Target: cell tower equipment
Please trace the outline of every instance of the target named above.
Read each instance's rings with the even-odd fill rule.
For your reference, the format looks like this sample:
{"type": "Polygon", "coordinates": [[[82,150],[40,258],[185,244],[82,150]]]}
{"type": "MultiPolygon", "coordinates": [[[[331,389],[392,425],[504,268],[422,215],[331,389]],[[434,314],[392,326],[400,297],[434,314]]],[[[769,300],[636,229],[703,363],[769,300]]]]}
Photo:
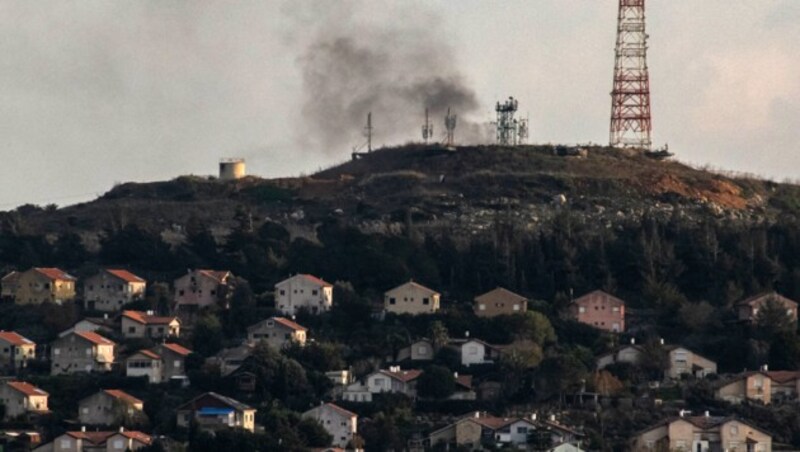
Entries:
{"type": "Polygon", "coordinates": [[[518,145],[526,144],[527,140],[529,137],[529,119],[528,117],[518,120],[517,129],[517,134],[516,139],[518,145]]]}
{"type": "Polygon", "coordinates": [[[518,108],[518,101],[511,96],[507,101],[503,103],[497,102],[496,107],[497,118],[496,125],[496,136],[497,144],[504,145],[515,145],[517,137],[517,127],[518,123],[514,116],[518,108]]]}
{"type": "Polygon", "coordinates": [[[448,108],[447,113],[444,120],[446,132],[446,135],[444,145],[448,147],[454,146],[454,133],[457,123],[457,115],[451,113],[450,107],[448,108]]]}
{"type": "Polygon", "coordinates": [[[426,107],[425,112],[425,121],[422,127],[422,135],[423,139],[426,144],[430,138],[433,138],[434,130],[433,126],[429,120],[429,111],[426,107]]]}
{"type": "Polygon", "coordinates": [[[610,145],[620,147],[633,147],[649,150],[652,144],[651,137],[652,128],[649,77],[646,55],[648,35],[645,30],[645,0],[619,0],[619,8],[615,60],[610,131],[610,145]]]}
{"type": "Polygon", "coordinates": [[[372,150],[371,144],[373,131],[371,116],[371,112],[369,112],[367,118],[367,125],[366,125],[364,130],[364,134],[367,139],[367,148],[368,152],[371,152],[372,150]]]}

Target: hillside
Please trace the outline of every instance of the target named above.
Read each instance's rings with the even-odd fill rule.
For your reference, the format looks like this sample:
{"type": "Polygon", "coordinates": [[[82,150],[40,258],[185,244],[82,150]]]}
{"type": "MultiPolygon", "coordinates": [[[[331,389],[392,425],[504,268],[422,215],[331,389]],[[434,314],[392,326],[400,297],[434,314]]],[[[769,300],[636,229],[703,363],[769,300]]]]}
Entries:
{"type": "Polygon", "coordinates": [[[248,178],[233,182],[220,182],[213,178],[186,176],[165,182],[120,184],[94,201],[54,210],[28,206],[0,214],[4,230],[28,234],[58,234],[77,231],[89,241],[104,229],[117,229],[132,223],[152,232],[162,232],[166,240],[179,240],[183,230],[194,223],[210,227],[221,237],[244,215],[251,216],[254,226],[268,220],[283,223],[293,234],[314,237],[314,224],[334,216],[366,232],[401,234],[410,223],[421,233],[447,233],[466,238],[479,233],[498,221],[510,222],[523,230],[533,231],[547,227],[557,213],[567,207],[582,219],[609,227],[620,222],[636,221],[645,215],[658,218],[680,218],[690,222],[705,218],[726,218],[734,221],[759,222],[800,211],[800,191],[798,187],[751,179],[726,177],[671,161],[656,161],[645,156],[608,148],[588,148],[583,155],[565,156],[570,148],[546,146],[502,147],[461,147],[454,151],[439,147],[411,146],[382,149],[308,177],[277,179],[248,178]]]}

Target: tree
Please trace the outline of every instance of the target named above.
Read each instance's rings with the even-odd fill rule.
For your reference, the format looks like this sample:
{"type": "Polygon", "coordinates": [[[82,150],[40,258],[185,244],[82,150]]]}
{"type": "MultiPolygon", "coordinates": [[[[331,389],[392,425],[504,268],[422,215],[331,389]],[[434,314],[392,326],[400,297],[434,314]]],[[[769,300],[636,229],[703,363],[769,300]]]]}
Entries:
{"type": "Polygon", "coordinates": [[[455,393],[455,378],[453,372],[449,369],[445,367],[437,365],[431,365],[425,369],[423,373],[417,380],[417,392],[420,397],[427,398],[444,399],[455,393]]]}
{"type": "Polygon", "coordinates": [[[192,345],[194,351],[204,356],[211,356],[218,352],[222,347],[223,336],[221,323],[215,315],[205,315],[197,320],[192,336],[192,345]]]}
{"type": "Polygon", "coordinates": [[[522,340],[529,340],[541,345],[545,345],[546,343],[556,341],[556,336],[554,328],[547,317],[542,313],[534,311],[527,311],[524,316],[524,323],[522,328],[517,337],[522,340]]]}
{"type": "Polygon", "coordinates": [[[442,322],[437,320],[431,323],[428,333],[430,337],[434,350],[437,351],[449,343],[449,334],[447,329],[442,322]]]}
{"type": "Polygon", "coordinates": [[[307,418],[302,418],[295,427],[299,436],[307,447],[326,447],[330,445],[333,439],[331,435],[324,429],[322,425],[313,419],[307,418]]]}
{"type": "Polygon", "coordinates": [[[755,323],[758,328],[764,337],[768,337],[789,332],[794,332],[796,327],[793,317],[787,314],[787,309],[779,300],[774,297],[769,297],[758,311],[755,317],[755,323]]]}

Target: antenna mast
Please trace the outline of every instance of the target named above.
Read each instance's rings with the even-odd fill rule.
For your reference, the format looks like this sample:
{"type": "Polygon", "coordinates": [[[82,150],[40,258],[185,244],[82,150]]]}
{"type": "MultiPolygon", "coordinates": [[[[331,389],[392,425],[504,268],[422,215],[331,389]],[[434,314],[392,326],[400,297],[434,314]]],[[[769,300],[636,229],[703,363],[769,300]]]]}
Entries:
{"type": "Polygon", "coordinates": [[[497,102],[496,107],[497,118],[496,125],[496,136],[497,144],[504,145],[517,145],[518,121],[513,117],[518,108],[518,101],[511,96],[507,101],[503,103],[497,102]]]}
{"type": "Polygon", "coordinates": [[[425,143],[427,144],[429,139],[433,137],[434,131],[433,125],[429,122],[429,111],[427,107],[425,110],[425,121],[422,127],[422,136],[425,143]]]}
{"type": "Polygon", "coordinates": [[[619,8],[613,88],[610,133],[610,145],[620,147],[633,147],[649,150],[652,144],[651,137],[652,126],[650,97],[649,74],[646,57],[648,36],[645,31],[645,0],[619,0],[619,8]]]}
{"type": "Polygon", "coordinates": [[[449,106],[444,120],[445,124],[446,131],[445,146],[450,147],[454,146],[454,131],[456,127],[457,123],[457,115],[451,113],[449,106]]]}
{"type": "Polygon", "coordinates": [[[369,112],[367,116],[367,124],[364,130],[365,137],[367,138],[367,148],[368,152],[372,152],[372,147],[371,145],[373,129],[372,124],[371,116],[371,112],[369,112]]]}

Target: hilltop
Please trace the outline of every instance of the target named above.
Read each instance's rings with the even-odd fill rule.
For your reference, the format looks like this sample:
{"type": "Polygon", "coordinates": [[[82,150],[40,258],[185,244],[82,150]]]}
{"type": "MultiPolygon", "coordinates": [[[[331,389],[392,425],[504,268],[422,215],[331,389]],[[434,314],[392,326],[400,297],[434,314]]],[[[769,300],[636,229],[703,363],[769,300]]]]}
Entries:
{"type": "Polygon", "coordinates": [[[184,176],[165,182],[119,184],[94,201],[58,209],[27,206],[1,214],[4,230],[28,234],[80,233],[89,241],[103,231],[133,224],[152,232],[161,232],[166,240],[179,240],[185,227],[200,223],[221,237],[245,215],[256,225],[271,220],[282,224],[294,234],[313,238],[315,224],[333,217],[370,233],[403,234],[411,224],[416,232],[424,234],[448,233],[458,237],[472,237],[499,221],[514,224],[519,230],[534,231],[548,227],[556,214],[567,208],[583,220],[607,227],[648,217],[697,221],[709,218],[758,223],[800,211],[800,189],[795,186],[746,178],[734,178],[690,167],[676,161],[657,161],[638,153],[603,147],[582,148],[543,146],[500,147],[496,146],[460,147],[453,151],[439,146],[413,145],[382,149],[306,177],[271,179],[252,177],[224,183],[212,177],[184,176]]]}

